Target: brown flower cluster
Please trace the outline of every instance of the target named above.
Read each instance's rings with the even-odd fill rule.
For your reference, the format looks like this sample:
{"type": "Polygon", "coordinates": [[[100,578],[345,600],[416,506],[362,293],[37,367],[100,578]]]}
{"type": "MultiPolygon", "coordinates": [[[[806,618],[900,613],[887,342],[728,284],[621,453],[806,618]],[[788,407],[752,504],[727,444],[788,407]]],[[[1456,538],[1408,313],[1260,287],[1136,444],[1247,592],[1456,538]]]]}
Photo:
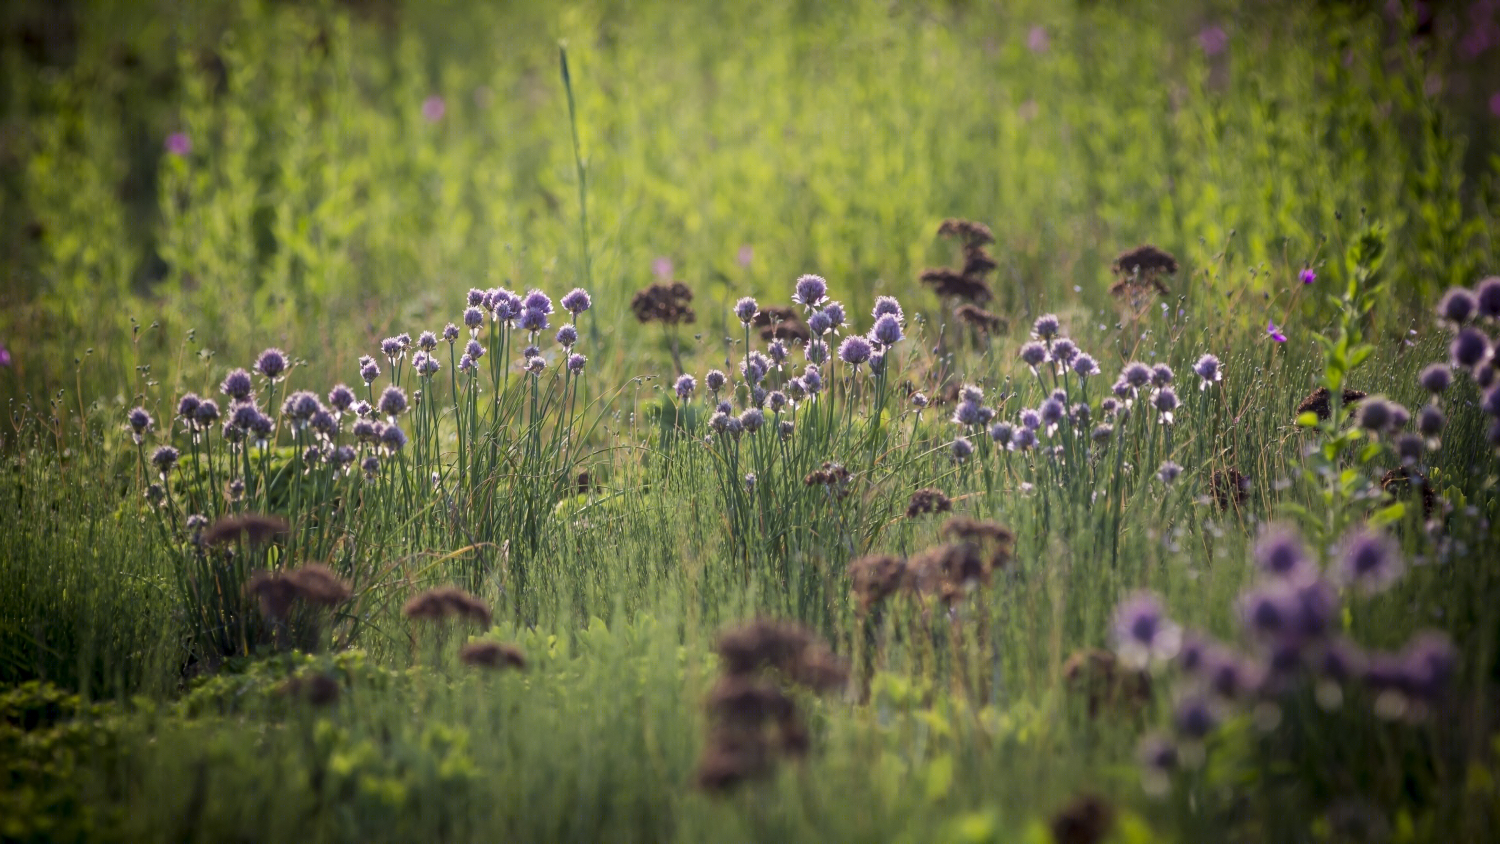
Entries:
{"type": "Polygon", "coordinates": [[[955,309],[955,317],[975,331],[984,334],[997,334],[1004,330],[1006,323],[1004,319],[999,316],[976,305],[965,303],[955,309]]]}
{"type": "Polygon", "coordinates": [[[920,277],[921,282],[932,287],[940,298],[959,301],[973,305],[982,305],[993,299],[993,292],[985,276],[994,271],[998,264],[985,248],[994,241],[993,235],[984,224],[966,220],[948,219],[939,226],[938,234],[943,237],[959,239],[962,250],[963,264],[961,269],[941,268],[925,270],[920,277]]]}
{"type": "Polygon", "coordinates": [[[770,775],[778,758],[805,755],[810,745],[807,729],[785,684],[792,683],[818,691],[836,690],[847,681],[847,669],[812,632],[794,623],[758,620],[721,632],[717,649],[723,661],[723,674],[708,694],[709,736],[698,766],[697,779],[700,788],[711,791],[726,791],[745,781],[770,775]]]}
{"type": "Polygon", "coordinates": [[[351,594],[349,586],[329,569],[321,564],[310,564],[289,572],[257,572],[246,585],[245,592],[259,598],[262,613],[270,619],[285,619],[293,603],[299,600],[309,605],[321,607],[332,607],[347,601],[351,594]]]}
{"type": "Polygon", "coordinates": [[[254,547],[263,546],[288,532],[288,524],[285,519],[276,516],[259,514],[242,514],[223,517],[214,522],[204,533],[202,539],[207,545],[217,546],[244,539],[247,545],[254,547]]]}
{"type": "Polygon", "coordinates": [[[336,703],[342,691],[340,683],[335,679],[324,674],[319,673],[303,677],[294,677],[288,680],[279,687],[278,692],[288,699],[303,700],[315,706],[321,707],[336,703]]]}
{"type": "Polygon", "coordinates": [[[805,476],[804,481],[805,486],[815,486],[819,485],[827,487],[834,493],[837,498],[843,498],[848,495],[852,475],[843,465],[831,462],[824,462],[820,469],[814,471],[805,476]]]}
{"type": "Polygon", "coordinates": [[[1111,268],[1118,278],[1110,288],[1111,294],[1135,307],[1141,306],[1152,292],[1165,297],[1170,292],[1162,277],[1175,274],[1179,267],[1177,260],[1171,254],[1152,245],[1147,244],[1120,254],[1111,268]]]}
{"type": "Polygon", "coordinates": [[[1114,826],[1114,808],[1098,795],[1084,794],[1076,797],[1055,814],[1049,824],[1053,839],[1056,844],[1099,844],[1109,836],[1114,826]]]}
{"type": "Polygon", "coordinates": [[[952,510],[952,501],[943,491],[933,488],[924,488],[918,490],[911,495],[906,513],[907,518],[916,518],[924,514],[948,512],[952,510]]]}
{"type": "Polygon", "coordinates": [[[1232,466],[1213,472],[1210,485],[1211,492],[1220,509],[1227,510],[1244,505],[1248,497],[1248,492],[1252,485],[1251,479],[1232,466]]]}
{"type": "MultiPolygon", "coordinates": [[[[1319,387],[1303,399],[1296,408],[1296,415],[1311,412],[1315,413],[1319,420],[1327,420],[1331,413],[1331,394],[1327,387],[1319,387]]],[[[1344,388],[1342,392],[1342,401],[1344,406],[1348,407],[1356,404],[1367,396],[1366,392],[1344,388]]]]}
{"type": "Polygon", "coordinates": [[[867,612],[871,607],[883,601],[902,587],[907,581],[907,569],[905,561],[893,555],[880,554],[867,556],[851,561],[848,571],[852,582],[852,591],[859,599],[862,610],[867,612]]]}
{"type": "Polygon", "coordinates": [[[684,283],[675,281],[669,284],[655,283],[635,294],[630,307],[639,322],[645,323],[654,321],[669,325],[695,322],[696,314],[692,307],[693,293],[684,283]]]}
{"type": "Polygon", "coordinates": [[[955,516],[940,531],[947,542],[927,549],[905,561],[889,555],[872,555],[853,560],[849,567],[852,591],[859,600],[862,610],[867,611],[904,587],[919,596],[936,596],[946,604],[953,604],[978,585],[989,583],[993,573],[1008,566],[1013,556],[1014,536],[1010,530],[994,522],[976,520],[966,516],[955,516]]]}
{"type": "Polygon", "coordinates": [[[762,307],[754,316],[752,325],[758,329],[760,338],[768,342],[775,339],[806,344],[811,338],[810,330],[798,311],[792,307],[768,305],[762,307]]]}
{"type": "Polygon", "coordinates": [[[466,644],[460,651],[460,660],[466,665],[479,668],[491,669],[512,668],[523,671],[527,666],[527,661],[524,653],[518,646],[490,641],[476,641],[466,644]]]}
{"type": "Polygon", "coordinates": [[[1137,711],[1150,701],[1151,684],[1149,675],[1120,665],[1113,652],[1097,648],[1080,650],[1071,655],[1061,669],[1068,693],[1081,696],[1086,702],[1089,717],[1094,718],[1104,711],[1137,711]]]}
{"type": "Polygon", "coordinates": [[[1419,485],[1423,517],[1430,518],[1436,505],[1436,495],[1430,482],[1420,473],[1408,467],[1401,467],[1388,471],[1382,478],[1380,483],[1382,490],[1393,498],[1409,498],[1419,485]]]}
{"type": "Polygon", "coordinates": [[[439,587],[420,593],[407,602],[402,611],[408,619],[442,621],[452,618],[465,619],[487,627],[491,622],[491,613],[489,609],[480,599],[457,587],[439,587]]]}

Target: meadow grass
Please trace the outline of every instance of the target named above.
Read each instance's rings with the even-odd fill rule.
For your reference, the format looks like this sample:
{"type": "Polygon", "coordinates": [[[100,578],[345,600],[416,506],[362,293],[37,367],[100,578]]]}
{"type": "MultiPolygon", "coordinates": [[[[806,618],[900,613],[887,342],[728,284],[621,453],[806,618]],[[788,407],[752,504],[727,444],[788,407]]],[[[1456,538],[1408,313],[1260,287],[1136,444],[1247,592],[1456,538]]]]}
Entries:
{"type": "Polygon", "coordinates": [[[0,539],[0,838],[22,840],[654,840],[1231,841],[1487,840],[1496,824],[1497,593],[1494,387],[1496,155],[1481,81],[1494,58],[1444,48],[1469,13],[1410,9],[1144,4],[282,4],[234,3],[7,9],[4,175],[0,396],[9,401],[0,539]],[[1452,386],[1429,391],[1427,366],[1452,360],[1452,386]],[[1335,398],[1322,413],[1300,406],[1320,386],[1335,398]]]}

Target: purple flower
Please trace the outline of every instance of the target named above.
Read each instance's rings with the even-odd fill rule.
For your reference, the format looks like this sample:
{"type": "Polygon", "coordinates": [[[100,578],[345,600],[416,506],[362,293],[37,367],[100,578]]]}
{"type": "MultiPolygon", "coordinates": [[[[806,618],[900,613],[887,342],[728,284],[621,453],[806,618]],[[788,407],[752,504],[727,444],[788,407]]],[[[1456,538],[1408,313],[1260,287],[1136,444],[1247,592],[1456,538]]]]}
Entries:
{"type": "Polygon", "coordinates": [[[191,422],[197,409],[201,402],[200,397],[194,393],[190,392],[183,395],[179,400],[177,411],[177,415],[186,421],[191,422]]]}
{"type": "Polygon", "coordinates": [[[1222,380],[1222,371],[1219,359],[1211,354],[1203,354],[1194,365],[1194,372],[1201,378],[1200,389],[1206,389],[1212,384],[1222,380]]]}
{"type": "Polygon", "coordinates": [[[444,327],[442,334],[442,339],[451,344],[458,338],[459,332],[457,326],[450,322],[444,327]]]}
{"type": "Polygon", "coordinates": [[[1476,367],[1471,371],[1471,376],[1476,386],[1482,390],[1488,389],[1496,383],[1496,370],[1492,361],[1488,361],[1476,367]]]}
{"type": "Polygon", "coordinates": [[[1144,769],[1154,775],[1164,775],[1176,769],[1179,761],[1176,748],[1168,739],[1161,735],[1152,733],[1143,737],[1137,749],[1137,758],[1144,769]]]}
{"type": "Polygon", "coordinates": [[[386,453],[393,454],[402,450],[408,441],[407,437],[399,426],[392,424],[388,424],[380,431],[380,445],[386,453]]]}
{"type": "Polygon", "coordinates": [[[763,412],[757,408],[753,407],[746,410],[740,415],[739,419],[742,429],[747,433],[754,434],[764,425],[765,419],[763,412]]]}
{"type": "MultiPolygon", "coordinates": [[[[575,376],[580,375],[583,371],[587,362],[586,356],[578,353],[573,353],[567,358],[566,367],[568,372],[575,376]]],[[[532,358],[535,360],[539,358],[532,358]]]]}
{"type": "Polygon", "coordinates": [[[1076,374],[1083,378],[1099,375],[1101,371],[1096,361],[1091,355],[1084,353],[1080,353],[1071,361],[1071,367],[1076,374]]]}
{"type": "Polygon", "coordinates": [[[740,369],[741,373],[751,385],[759,384],[769,372],[772,362],[762,353],[758,351],[751,351],[742,362],[740,369]]]}
{"type": "Polygon", "coordinates": [[[1491,352],[1489,341],[1485,334],[1471,327],[1465,327],[1459,331],[1450,345],[1450,355],[1454,366],[1465,369],[1477,366],[1488,358],[1491,352]]]}
{"type": "Polygon", "coordinates": [[[400,415],[408,409],[408,401],[405,392],[397,386],[389,386],[383,392],[378,403],[379,410],[388,417],[395,417],[400,415]]]}
{"type": "Polygon", "coordinates": [[[435,123],[440,121],[444,116],[446,112],[446,105],[444,99],[438,95],[433,95],[426,98],[421,105],[421,113],[423,118],[430,123],[435,123]]]}
{"type": "Polygon", "coordinates": [[[1452,381],[1452,370],[1444,363],[1434,363],[1423,369],[1419,376],[1419,383],[1427,391],[1434,394],[1438,394],[1447,390],[1452,381]]]}
{"type": "Polygon", "coordinates": [[[1170,425],[1173,421],[1173,412],[1179,407],[1180,403],[1175,391],[1170,387],[1164,386],[1157,390],[1151,401],[1160,414],[1160,421],[1170,425]]]}
{"type": "Polygon", "coordinates": [[[1274,578],[1301,581],[1317,576],[1317,565],[1308,552],[1300,536],[1293,530],[1285,526],[1274,525],[1263,529],[1254,549],[1254,560],[1262,572],[1274,578]]]}
{"type": "Polygon", "coordinates": [[[828,360],[830,354],[828,345],[823,341],[819,339],[813,339],[804,347],[804,356],[811,363],[820,365],[828,360]]]}
{"type": "Polygon", "coordinates": [[[1228,45],[1228,36],[1222,28],[1214,23],[1200,30],[1197,37],[1198,43],[1206,56],[1213,57],[1222,53],[1228,45]]]}
{"type": "Polygon", "coordinates": [[[785,393],[779,390],[774,390],[769,393],[767,397],[767,402],[773,413],[778,413],[788,405],[788,399],[785,393]]]}
{"type": "Polygon", "coordinates": [[[955,460],[962,462],[971,456],[974,448],[972,443],[967,437],[959,436],[951,443],[950,450],[955,460]]]}
{"type": "Polygon", "coordinates": [[[808,364],[805,369],[800,381],[809,394],[815,394],[821,391],[823,387],[823,382],[819,368],[814,364],[808,364]]]}
{"type": "Polygon", "coordinates": [[[475,363],[483,357],[486,351],[484,347],[475,339],[471,339],[465,347],[465,355],[471,359],[475,363]]]}
{"type": "Polygon", "coordinates": [[[1162,463],[1157,472],[1158,479],[1167,485],[1173,484],[1181,474],[1183,469],[1180,465],[1172,461],[1166,461],[1162,463]]]}
{"type": "Polygon", "coordinates": [[[491,292],[491,296],[495,319],[502,322],[514,320],[520,316],[524,309],[522,298],[511,291],[497,288],[491,292]]]}
{"type": "Polygon", "coordinates": [[[1114,618],[1114,634],[1117,650],[1123,662],[1132,667],[1143,667],[1154,659],[1169,659],[1175,655],[1181,641],[1181,631],[1166,615],[1160,599],[1148,592],[1136,592],[1118,606],[1114,618]]]}
{"type": "Polygon", "coordinates": [[[927,407],[930,403],[928,398],[923,392],[914,392],[910,397],[910,401],[913,407],[919,410],[927,407]]]}
{"type": "Polygon", "coordinates": [[[1020,451],[1024,451],[1028,450],[1036,445],[1037,439],[1034,430],[1026,427],[1022,427],[1014,432],[1012,440],[1012,450],[1020,451]]]}
{"type": "Polygon", "coordinates": [[[1038,410],[1042,420],[1050,428],[1057,425],[1063,418],[1066,412],[1066,406],[1055,398],[1049,397],[1039,406],[1038,410]]]}
{"type": "Polygon", "coordinates": [[[1426,441],[1423,436],[1411,433],[1405,433],[1396,437],[1395,444],[1396,452],[1404,465],[1411,466],[1420,463],[1425,453],[1426,447],[1426,441]]]}
{"type": "Polygon", "coordinates": [[[394,337],[384,339],[381,343],[381,352],[394,367],[396,361],[404,357],[404,349],[399,339],[394,337]]]}
{"type": "Polygon", "coordinates": [[[778,422],[777,428],[780,439],[784,441],[790,439],[794,431],[794,422],[789,419],[785,419],[778,422]]]}
{"type": "Polygon", "coordinates": [[[837,330],[845,324],[846,320],[846,314],[844,308],[840,302],[833,301],[825,304],[822,312],[829,318],[831,326],[837,334],[837,330]]]}
{"type": "Polygon", "coordinates": [[[563,309],[575,316],[591,308],[591,296],[582,288],[575,288],[561,298],[560,304],[563,309]]]}
{"type": "Polygon", "coordinates": [[[1439,435],[1445,426],[1445,418],[1443,412],[1436,405],[1428,404],[1419,409],[1417,416],[1417,430],[1425,437],[1435,437],[1439,435]]]}
{"type": "Polygon", "coordinates": [[[1031,341],[1022,345],[1019,352],[1020,359],[1035,371],[1037,367],[1048,360],[1049,356],[1047,348],[1041,342],[1031,341]]]}
{"type": "Polygon", "coordinates": [[[1040,25],[1036,25],[1030,28],[1027,38],[1027,43],[1028,49],[1034,53],[1042,53],[1047,52],[1050,46],[1050,40],[1046,28],[1040,25]]]}
{"type": "Polygon", "coordinates": [[[673,275],[673,262],[669,257],[659,256],[652,260],[652,272],[660,281],[670,281],[673,275]]]}
{"type": "Polygon", "coordinates": [[[753,246],[747,244],[739,247],[736,256],[736,262],[742,268],[748,269],[753,261],[754,255],[754,250],[753,246]]]}
{"type": "Polygon", "coordinates": [[[180,158],[188,156],[192,150],[192,142],[190,136],[183,132],[179,131],[168,134],[164,145],[167,152],[172,155],[180,158]]]}
{"type": "Polygon", "coordinates": [[[476,288],[472,288],[468,291],[466,301],[468,307],[475,308],[482,307],[490,307],[490,297],[487,291],[476,288]]]}
{"type": "Polygon", "coordinates": [[[1377,432],[1382,432],[1391,427],[1393,417],[1391,404],[1382,397],[1376,396],[1360,400],[1356,412],[1360,426],[1368,431],[1377,432]]]}
{"type": "Polygon", "coordinates": [[[284,351],[274,348],[268,348],[261,353],[255,364],[255,369],[273,382],[279,381],[286,371],[287,367],[287,362],[284,351]]]}
{"type": "Polygon", "coordinates": [[[1062,367],[1069,367],[1079,353],[1077,346],[1072,340],[1064,337],[1053,341],[1050,351],[1051,357],[1062,367]]]}
{"type": "Polygon", "coordinates": [[[1500,319],[1500,276],[1492,276],[1482,280],[1476,285],[1475,292],[1476,305],[1479,315],[1491,319],[1500,319]]]}
{"type": "Polygon", "coordinates": [[[524,330],[534,333],[546,330],[548,326],[547,313],[539,309],[526,308],[521,312],[520,327],[524,330]]]}
{"type": "Polygon", "coordinates": [[[220,418],[220,409],[217,403],[211,399],[202,399],[194,412],[194,421],[201,429],[206,429],[220,418]]]}
{"type": "Polygon", "coordinates": [[[1133,389],[1137,390],[1149,383],[1152,377],[1152,369],[1145,364],[1138,362],[1129,362],[1123,367],[1120,378],[1133,389]]]}
{"type": "Polygon", "coordinates": [[[1337,571],[1343,584],[1356,586],[1367,594],[1379,593],[1391,585],[1403,574],[1403,563],[1393,540],[1384,534],[1371,530],[1361,530],[1345,537],[1337,564],[1337,571]]]}
{"type": "Polygon", "coordinates": [[[749,325],[753,320],[758,311],[758,305],[755,299],[751,297],[743,297],[738,300],[734,306],[733,311],[736,316],[742,324],[749,325]]]}
{"type": "Polygon", "coordinates": [[[367,480],[374,480],[378,474],[380,469],[380,461],[378,457],[374,455],[369,455],[361,461],[361,468],[367,480]]]}
{"type": "Polygon", "coordinates": [[[972,384],[962,384],[959,390],[959,397],[961,401],[973,403],[977,404],[983,402],[984,394],[980,386],[972,384]]]}
{"type": "MultiPolygon", "coordinates": [[[[1102,423],[1095,427],[1091,433],[1091,438],[1094,442],[1102,445],[1107,443],[1114,437],[1114,426],[1108,423],[1102,423]]],[[[1158,475],[1160,478],[1160,469],[1158,475]]]]}
{"type": "Polygon", "coordinates": [[[1032,331],[1033,336],[1045,340],[1055,337],[1060,330],[1060,323],[1058,317],[1054,314],[1045,314],[1035,319],[1032,331]]]}
{"type": "Polygon", "coordinates": [[[829,332],[833,327],[833,322],[830,316],[824,311],[817,311],[810,315],[807,322],[810,333],[814,336],[820,336],[829,332]]]}
{"type": "Polygon", "coordinates": [[[904,320],[904,314],[898,300],[890,296],[877,296],[872,311],[872,316],[877,322],[882,317],[888,315],[894,316],[899,322],[904,320]]]}
{"type": "Polygon", "coordinates": [[[789,353],[785,344],[781,339],[773,339],[767,348],[767,353],[770,359],[776,363],[779,371],[781,365],[787,358],[789,353]]]}
{"type": "Polygon", "coordinates": [[[545,314],[553,314],[553,305],[551,300],[543,291],[533,288],[527,292],[522,300],[522,309],[540,311],[545,314]]]}
{"type": "Polygon", "coordinates": [[[339,430],[338,420],[328,410],[319,408],[308,420],[308,426],[320,437],[325,440],[331,440],[338,434],[339,430]]]}
{"type": "Polygon", "coordinates": [[[1299,276],[1300,281],[1305,285],[1314,283],[1317,277],[1315,271],[1310,267],[1308,268],[1304,268],[1300,271],[1299,276]]]}
{"type": "Polygon", "coordinates": [[[129,411],[127,415],[127,421],[131,429],[135,441],[138,445],[142,440],[142,435],[154,428],[154,420],[146,409],[138,406],[129,411]]]}
{"type": "Polygon", "coordinates": [[[1469,320],[1477,310],[1478,304],[1475,295],[1466,288],[1454,287],[1447,290],[1440,302],[1438,309],[1439,316],[1452,323],[1461,325],[1469,320]]]}
{"type": "Polygon", "coordinates": [[[1013,437],[1014,429],[1011,424],[1003,422],[998,422],[989,428],[989,434],[993,442],[998,446],[1002,448],[1008,448],[1013,437]]]}
{"type": "Polygon", "coordinates": [[[431,331],[422,331],[417,340],[418,345],[421,350],[429,353],[433,351],[437,348],[438,342],[437,336],[431,331]]]}
{"type": "Polygon", "coordinates": [[[709,371],[705,377],[705,386],[713,393],[718,393],[724,386],[726,382],[726,374],[719,370],[714,369],[709,371]]]}
{"type": "Polygon", "coordinates": [[[688,374],[682,374],[676,381],[674,387],[676,394],[680,400],[688,400],[692,395],[696,388],[696,379],[692,376],[688,374]]]}
{"type": "Polygon", "coordinates": [[[362,379],[367,386],[373,383],[379,376],[381,371],[379,367],[375,362],[373,358],[367,356],[361,358],[360,365],[360,374],[362,379]]]}
{"type": "Polygon", "coordinates": [[[980,423],[981,406],[976,401],[963,401],[957,404],[952,420],[956,424],[967,426],[972,426],[980,423]]]}
{"type": "Polygon", "coordinates": [[[871,331],[871,336],[884,346],[889,347],[902,340],[904,336],[900,320],[895,314],[884,314],[877,318],[871,331]]]}
{"type": "Polygon", "coordinates": [[[1267,332],[1271,339],[1279,343],[1283,343],[1287,341],[1287,337],[1277,328],[1273,321],[1268,321],[1267,328],[1267,332]]]}
{"type": "Polygon", "coordinates": [[[1042,424],[1042,418],[1040,413],[1034,409],[1022,409],[1019,414],[1018,417],[1021,424],[1025,429],[1033,432],[1040,428],[1042,424]]]}
{"type": "Polygon", "coordinates": [[[826,299],[827,289],[827,283],[821,276],[807,274],[798,278],[795,284],[795,292],[792,301],[809,309],[821,306],[826,299]]]}
{"type": "Polygon", "coordinates": [[[175,467],[180,455],[177,449],[168,445],[163,445],[155,450],[150,459],[152,463],[164,477],[169,472],[175,467]]]}
{"type": "Polygon", "coordinates": [[[308,391],[297,391],[288,396],[283,405],[282,414],[299,423],[304,423],[308,420],[317,412],[323,409],[321,404],[316,395],[308,391]]]}
{"type": "Polygon", "coordinates": [[[576,327],[571,324],[565,324],[559,328],[555,336],[555,341],[566,349],[570,349],[578,341],[578,333],[576,327]]]}
{"type": "Polygon", "coordinates": [[[1174,726],[1183,736],[1195,740],[1201,740],[1208,736],[1218,725],[1222,719],[1219,709],[1206,695],[1196,693],[1192,693],[1183,697],[1178,703],[1174,712],[1174,726]]]}
{"type": "Polygon", "coordinates": [[[1416,697],[1427,700],[1435,699],[1444,692],[1457,665],[1457,653],[1449,638],[1443,633],[1436,631],[1423,631],[1414,635],[1403,650],[1400,659],[1408,690],[1416,697]]]}
{"type": "Polygon", "coordinates": [[[465,325],[471,332],[471,336],[475,336],[484,323],[484,312],[478,307],[470,307],[466,309],[463,317],[465,325]]]}
{"type": "Polygon", "coordinates": [[[1174,377],[1173,370],[1165,364],[1157,364],[1152,368],[1151,379],[1152,385],[1159,388],[1173,383],[1174,377]]]}
{"type": "Polygon", "coordinates": [[[475,371],[474,359],[469,354],[463,354],[460,358],[457,367],[459,372],[471,373],[475,371]]]}
{"type": "Polygon", "coordinates": [[[0,344],[0,367],[8,367],[12,365],[12,356],[8,349],[4,346],[0,344]]]}

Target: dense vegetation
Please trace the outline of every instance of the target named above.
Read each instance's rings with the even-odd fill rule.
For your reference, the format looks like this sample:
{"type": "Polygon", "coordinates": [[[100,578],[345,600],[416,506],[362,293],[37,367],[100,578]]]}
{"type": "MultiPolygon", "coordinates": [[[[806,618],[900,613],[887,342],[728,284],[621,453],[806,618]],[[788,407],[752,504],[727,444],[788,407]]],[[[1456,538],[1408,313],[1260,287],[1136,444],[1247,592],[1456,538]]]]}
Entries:
{"type": "Polygon", "coordinates": [[[1489,3],[1441,8],[1349,4],[755,3],[19,3],[2,11],[0,387],[10,418],[0,437],[0,839],[12,840],[1480,841],[1500,824],[1500,592],[1497,500],[1500,138],[1500,21],[1489,3]]]}

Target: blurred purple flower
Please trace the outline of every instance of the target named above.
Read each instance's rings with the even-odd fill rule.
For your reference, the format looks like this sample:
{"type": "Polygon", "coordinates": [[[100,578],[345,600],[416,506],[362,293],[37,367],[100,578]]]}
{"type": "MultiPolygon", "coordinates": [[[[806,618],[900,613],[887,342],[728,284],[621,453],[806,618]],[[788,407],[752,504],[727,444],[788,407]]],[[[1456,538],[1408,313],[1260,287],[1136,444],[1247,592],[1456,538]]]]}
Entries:
{"type": "Polygon", "coordinates": [[[1228,37],[1225,31],[1219,26],[1214,23],[1201,29],[1197,37],[1199,45],[1207,56],[1212,57],[1224,52],[1228,44],[1228,37]]]}
{"type": "Polygon", "coordinates": [[[8,367],[12,365],[12,358],[10,353],[6,347],[0,344],[0,366],[8,367]]]}
{"type": "Polygon", "coordinates": [[[1286,342],[1287,338],[1278,328],[1273,321],[1268,321],[1267,328],[1267,333],[1275,342],[1282,343],[1286,342]]]}
{"type": "Polygon", "coordinates": [[[659,256],[652,261],[652,272],[659,280],[666,281],[670,281],[673,275],[673,262],[669,257],[659,256]]]}
{"type": "Polygon", "coordinates": [[[754,255],[754,250],[753,246],[747,244],[742,246],[737,250],[736,261],[740,267],[748,269],[753,261],[754,255]]]}
{"type": "Polygon", "coordinates": [[[1034,53],[1043,53],[1048,51],[1050,47],[1050,39],[1046,28],[1040,25],[1036,25],[1029,30],[1027,40],[1027,47],[1034,53]]]}
{"type": "Polygon", "coordinates": [[[1300,271],[1299,276],[1300,281],[1304,284],[1312,284],[1317,278],[1316,272],[1310,268],[1305,268],[1300,271]]]}
{"type": "Polygon", "coordinates": [[[421,112],[424,119],[431,123],[435,123],[441,120],[444,116],[446,112],[446,105],[444,99],[438,95],[433,95],[426,98],[423,102],[421,108],[421,112]]]}
{"type": "Polygon", "coordinates": [[[164,147],[169,154],[179,157],[185,157],[192,152],[192,140],[185,132],[173,132],[166,137],[164,147]]]}

